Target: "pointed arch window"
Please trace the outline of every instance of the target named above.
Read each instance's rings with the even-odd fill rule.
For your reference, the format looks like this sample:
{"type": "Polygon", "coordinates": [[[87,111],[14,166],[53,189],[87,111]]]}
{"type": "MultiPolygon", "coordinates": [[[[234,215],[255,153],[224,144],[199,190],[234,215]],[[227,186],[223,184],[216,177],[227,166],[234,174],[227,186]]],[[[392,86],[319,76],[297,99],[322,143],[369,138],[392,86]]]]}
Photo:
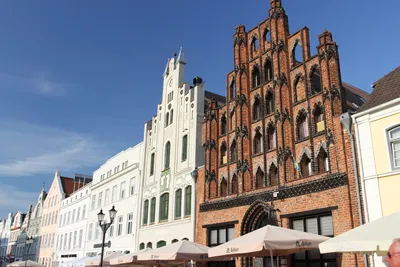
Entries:
{"type": "Polygon", "coordinates": [[[253,37],[251,44],[251,53],[252,57],[255,56],[255,55],[259,48],[259,42],[257,37],[253,37]]]}
{"type": "Polygon", "coordinates": [[[155,221],[156,199],[157,198],[153,197],[150,202],[150,224],[153,224],[155,221]]]}
{"type": "Polygon", "coordinates": [[[267,59],[264,65],[264,77],[266,82],[271,81],[273,78],[273,68],[272,63],[270,59],[267,59]]]}
{"type": "Polygon", "coordinates": [[[329,171],[329,165],[328,156],[326,152],[322,147],[318,154],[317,159],[318,167],[318,171],[319,173],[323,173],[329,171]]]}
{"type": "Polygon", "coordinates": [[[150,242],[148,242],[146,246],[146,248],[148,248],[152,249],[152,243],[150,242]]]}
{"type": "Polygon", "coordinates": [[[232,100],[236,99],[236,82],[233,78],[232,80],[229,87],[230,91],[229,97],[230,95],[230,100],[232,100]]]}
{"type": "Polygon", "coordinates": [[[293,67],[298,65],[303,62],[303,53],[302,48],[298,40],[297,40],[292,50],[292,55],[293,67]]]}
{"type": "Polygon", "coordinates": [[[261,119],[262,107],[260,97],[256,96],[253,104],[253,120],[255,121],[261,119]]]}
{"type": "Polygon", "coordinates": [[[226,142],[222,143],[220,150],[221,155],[220,158],[220,163],[221,165],[226,164],[227,164],[227,148],[225,143],[226,142]]]}
{"type": "Polygon", "coordinates": [[[264,185],[264,173],[261,169],[260,166],[257,170],[255,177],[255,184],[256,188],[262,188],[264,185]]]}
{"type": "Polygon", "coordinates": [[[266,28],[263,35],[263,40],[269,42],[270,42],[271,38],[270,40],[270,32],[268,28],[266,28]]]}
{"type": "Polygon", "coordinates": [[[238,192],[238,179],[236,174],[234,174],[231,180],[231,193],[233,194],[237,194],[238,192]]]}
{"type": "Polygon", "coordinates": [[[321,78],[320,71],[315,66],[311,72],[310,76],[311,86],[311,93],[314,94],[321,92],[322,88],[321,83],[321,78]]]}
{"type": "Polygon", "coordinates": [[[185,197],[184,214],[185,216],[189,216],[191,215],[192,197],[192,185],[191,187],[190,185],[185,188],[185,197]]]}
{"type": "Polygon", "coordinates": [[[257,129],[254,137],[253,144],[253,153],[256,155],[262,152],[262,136],[259,129],[257,129]]]}
{"type": "Polygon", "coordinates": [[[171,145],[170,141],[168,141],[165,146],[165,154],[164,165],[164,169],[166,169],[170,168],[170,155],[171,145]]]}
{"type": "Polygon", "coordinates": [[[274,113],[275,109],[275,98],[273,93],[269,91],[266,96],[266,113],[267,115],[270,114],[274,113]]]}
{"type": "Polygon", "coordinates": [[[227,132],[226,115],[224,114],[221,119],[221,135],[225,135],[227,132]]]}
{"type": "Polygon", "coordinates": [[[187,159],[188,143],[188,136],[186,135],[184,135],[182,139],[182,162],[186,161],[187,159]]]}
{"type": "Polygon", "coordinates": [[[268,184],[272,186],[278,184],[278,170],[276,166],[274,165],[276,164],[271,164],[270,169],[269,167],[268,178],[269,179],[268,184]]]}
{"type": "Polygon", "coordinates": [[[305,112],[302,112],[299,116],[297,120],[297,131],[298,139],[300,139],[300,140],[308,137],[309,135],[308,125],[308,121],[307,116],[305,112]]]}
{"type": "Polygon", "coordinates": [[[163,221],[168,220],[169,202],[169,193],[164,193],[160,198],[160,211],[159,213],[160,221],[163,221]]]}
{"type": "Polygon", "coordinates": [[[182,191],[181,189],[177,189],[175,193],[175,218],[181,218],[182,204],[182,191]]]}
{"type": "Polygon", "coordinates": [[[170,114],[170,123],[168,124],[172,124],[173,122],[173,116],[174,112],[173,114],[173,109],[171,109],[170,114]]]}
{"type": "Polygon", "coordinates": [[[315,133],[323,132],[325,129],[324,114],[322,108],[319,106],[317,106],[314,111],[313,113],[314,117],[314,123],[315,133]]]}
{"type": "Polygon", "coordinates": [[[302,99],[299,98],[299,88],[298,90],[300,78],[301,77],[297,77],[294,82],[294,86],[293,90],[294,96],[294,102],[297,102],[302,99]]]}
{"type": "Polygon", "coordinates": [[[275,126],[271,125],[267,128],[267,149],[270,150],[275,149],[276,147],[276,130],[275,126]]]}
{"type": "Polygon", "coordinates": [[[148,223],[148,218],[149,204],[149,200],[145,200],[144,202],[143,217],[143,225],[147,225],[148,223]]]}
{"type": "Polygon", "coordinates": [[[166,128],[169,124],[169,112],[167,112],[165,116],[165,126],[166,128]]]}
{"type": "Polygon", "coordinates": [[[223,197],[227,196],[227,183],[225,179],[226,178],[222,178],[220,186],[220,196],[223,197]]]}
{"type": "Polygon", "coordinates": [[[234,127],[235,113],[233,110],[230,114],[229,125],[229,131],[233,131],[234,129],[234,127]]]}
{"type": "Polygon", "coordinates": [[[260,71],[258,67],[259,66],[254,66],[252,72],[252,87],[255,88],[259,86],[260,86],[260,71]]]}
{"type": "Polygon", "coordinates": [[[301,176],[304,178],[310,176],[312,174],[311,161],[307,155],[305,154],[304,154],[300,162],[300,166],[301,176]]]}
{"type": "Polygon", "coordinates": [[[236,140],[234,140],[231,145],[230,154],[230,162],[232,162],[232,163],[237,161],[237,147],[236,140]]]}

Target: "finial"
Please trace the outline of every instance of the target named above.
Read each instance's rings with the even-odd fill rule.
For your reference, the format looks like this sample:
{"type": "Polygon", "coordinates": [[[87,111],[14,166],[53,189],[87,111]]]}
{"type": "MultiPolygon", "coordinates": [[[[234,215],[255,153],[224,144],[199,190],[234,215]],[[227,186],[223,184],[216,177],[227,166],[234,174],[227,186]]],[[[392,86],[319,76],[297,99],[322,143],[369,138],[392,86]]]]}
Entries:
{"type": "Polygon", "coordinates": [[[177,62],[181,63],[186,64],[184,57],[183,49],[181,46],[177,60],[177,62]]]}

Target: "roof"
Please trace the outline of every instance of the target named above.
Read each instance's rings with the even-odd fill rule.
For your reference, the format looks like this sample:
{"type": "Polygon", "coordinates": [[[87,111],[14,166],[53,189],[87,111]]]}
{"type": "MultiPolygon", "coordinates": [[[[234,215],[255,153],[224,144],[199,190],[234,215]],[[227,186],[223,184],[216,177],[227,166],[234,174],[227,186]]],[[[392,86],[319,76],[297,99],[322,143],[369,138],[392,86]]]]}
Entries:
{"type": "Polygon", "coordinates": [[[346,96],[347,110],[357,111],[365,102],[369,98],[369,94],[361,89],[347,83],[343,82],[342,83],[342,87],[344,88],[346,92],[346,96]]]}
{"type": "Polygon", "coordinates": [[[400,98],[400,66],[391,72],[386,75],[374,83],[373,86],[374,89],[368,100],[366,102],[358,111],[359,112],[367,110],[380,105],[397,98],[400,98]]]}
{"type": "Polygon", "coordinates": [[[71,195],[74,191],[74,180],[75,179],[71,178],[60,176],[61,181],[63,190],[65,194],[65,197],[67,197],[71,195]]]}
{"type": "Polygon", "coordinates": [[[205,98],[208,99],[213,99],[217,101],[218,102],[222,103],[226,103],[226,97],[225,97],[221,95],[219,95],[209,91],[205,91],[205,98]]]}

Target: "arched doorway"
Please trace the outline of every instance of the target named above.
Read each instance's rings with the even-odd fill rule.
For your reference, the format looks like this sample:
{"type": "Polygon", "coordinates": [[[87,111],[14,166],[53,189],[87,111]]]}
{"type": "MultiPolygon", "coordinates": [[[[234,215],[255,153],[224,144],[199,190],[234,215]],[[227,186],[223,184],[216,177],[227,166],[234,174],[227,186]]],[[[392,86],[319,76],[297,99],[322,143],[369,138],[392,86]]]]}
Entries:
{"type": "MultiPolygon", "coordinates": [[[[272,206],[265,202],[260,200],[258,200],[252,204],[244,216],[241,227],[241,236],[268,225],[277,225],[277,221],[275,209],[272,206]]],[[[242,261],[242,267],[270,267],[271,265],[270,257],[258,258],[247,257],[243,257],[241,263],[242,261]]],[[[274,267],[278,266],[275,257],[274,259],[274,267]]]]}

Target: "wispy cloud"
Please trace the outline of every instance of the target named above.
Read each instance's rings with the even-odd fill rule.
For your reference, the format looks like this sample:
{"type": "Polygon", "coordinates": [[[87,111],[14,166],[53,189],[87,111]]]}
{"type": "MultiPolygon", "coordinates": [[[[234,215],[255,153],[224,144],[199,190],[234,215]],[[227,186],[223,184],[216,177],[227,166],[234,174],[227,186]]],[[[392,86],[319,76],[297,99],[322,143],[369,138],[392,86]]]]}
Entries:
{"type": "Polygon", "coordinates": [[[6,73],[0,73],[0,87],[4,89],[16,90],[24,92],[39,94],[45,96],[66,96],[67,92],[72,86],[69,84],[60,83],[53,80],[48,73],[44,72],[38,72],[30,76],[14,75],[6,73]]]}
{"type": "Polygon", "coordinates": [[[21,176],[29,176],[39,174],[52,173],[57,170],[66,171],[76,170],[82,168],[98,166],[112,154],[106,143],[101,142],[90,135],[67,131],[60,129],[17,121],[9,121],[0,120],[0,177],[21,176]]]}
{"type": "Polygon", "coordinates": [[[6,217],[8,212],[12,211],[13,212],[20,211],[24,213],[27,212],[29,205],[35,203],[38,196],[39,192],[32,192],[24,191],[11,185],[0,183],[0,216],[4,218],[6,217]]]}

